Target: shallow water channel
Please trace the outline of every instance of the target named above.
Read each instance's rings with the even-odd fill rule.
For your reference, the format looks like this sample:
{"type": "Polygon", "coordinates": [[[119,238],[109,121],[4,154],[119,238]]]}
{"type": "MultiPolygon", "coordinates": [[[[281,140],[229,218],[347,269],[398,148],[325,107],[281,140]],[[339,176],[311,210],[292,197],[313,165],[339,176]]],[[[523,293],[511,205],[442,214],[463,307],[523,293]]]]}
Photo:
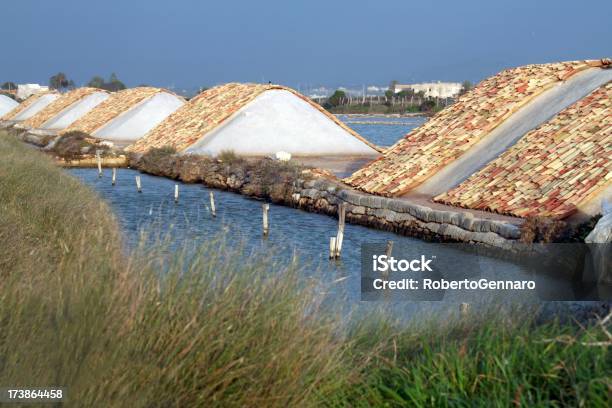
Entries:
{"type": "MultiPolygon", "coordinates": [[[[111,186],[111,173],[107,168],[102,178],[98,177],[96,169],[70,169],[70,173],[95,189],[101,197],[109,203],[125,233],[128,245],[133,247],[141,238],[141,232],[169,234],[178,246],[182,242],[199,243],[224,235],[229,246],[242,246],[247,254],[270,250],[275,261],[290,261],[295,254],[303,265],[305,273],[320,276],[324,284],[340,279],[342,283],[335,283],[332,289],[326,289],[341,301],[344,307],[357,307],[365,311],[379,307],[384,302],[399,318],[408,318],[428,312],[457,311],[459,303],[466,300],[465,296],[458,297],[446,296],[444,301],[361,302],[361,244],[384,244],[389,240],[393,240],[396,248],[407,246],[426,253],[428,244],[420,240],[350,224],[346,225],[341,261],[329,261],[329,238],[337,233],[337,219],[324,215],[311,213],[282,206],[269,204],[270,232],[268,237],[264,238],[262,232],[262,202],[229,192],[214,190],[216,202],[217,216],[212,218],[209,207],[209,189],[200,184],[179,184],[180,193],[179,202],[174,203],[174,188],[177,181],[138,173],[134,170],[118,169],[116,186],[111,186]],[[136,192],[135,175],[140,175],[142,180],[142,193],[136,192]]],[[[439,249],[438,256],[451,263],[471,262],[480,270],[492,273],[502,279],[524,279],[528,274],[521,266],[502,260],[469,254],[450,249],[439,249]]],[[[474,304],[486,302],[480,293],[470,295],[470,302],[474,304]]]]}

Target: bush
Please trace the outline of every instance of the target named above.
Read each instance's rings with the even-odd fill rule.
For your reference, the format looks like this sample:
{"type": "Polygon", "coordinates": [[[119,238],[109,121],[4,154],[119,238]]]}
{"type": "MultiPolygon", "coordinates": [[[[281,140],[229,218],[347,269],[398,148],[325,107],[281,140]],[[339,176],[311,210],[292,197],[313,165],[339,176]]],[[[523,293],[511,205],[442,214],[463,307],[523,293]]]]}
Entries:
{"type": "Polygon", "coordinates": [[[56,155],[66,160],[74,160],[84,155],[94,154],[98,151],[103,155],[111,149],[106,145],[100,144],[100,141],[83,132],[77,131],[71,131],[59,137],[53,145],[50,151],[56,155]]]}
{"type": "Polygon", "coordinates": [[[561,240],[567,232],[565,222],[545,217],[527,217],[521,226],[521,234],[520,238],[521,242],[530,243],[536,242],[543,243],[551,243],[561,240]]]}
{"type": "Polygon", "coordinates": [[[222,150],[217,156],[216,158],[221,161],[225,163],[232,164],[244,161],[244,159],[240,156],[235,153],[235,151],[231,150],[222,150]]]}
{"type": "Polygon", "coordinates": [[[330,96],[324,104],[323,107],[327,109],[330,109],[336,107],[340,105],[343,99],[346,99],[346,93],[342,90],[338,89],[330,96]]]}
{"type": "Polygon", "coordinates": [[[150,149],[140,157],[132,156],[130,158],[131,165],[151,174],[162,175],[172,178],[178,178],[177,164],[178,158],[176,155],[176,150],[172,147],[166,146],[159,148],[152,148],[150,149]]]}
{"type": "Polygon", "coordinates": [[[175,155],[177,152],[175,148],[171,146],[166,146],[159,148],[152,148],[147,151],[143,156],[145,159],[153,161],[156,160],[161,160],[165,159],[169,156],[175,155]]]}

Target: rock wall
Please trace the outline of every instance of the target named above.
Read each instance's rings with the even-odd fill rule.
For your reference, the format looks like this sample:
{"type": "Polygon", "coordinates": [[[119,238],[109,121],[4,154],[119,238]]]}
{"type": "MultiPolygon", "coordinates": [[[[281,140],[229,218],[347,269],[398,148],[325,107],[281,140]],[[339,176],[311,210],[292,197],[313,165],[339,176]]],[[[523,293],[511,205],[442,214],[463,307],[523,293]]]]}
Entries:
{"type": "Polygon", "coordinates": [[[393,199],[370,195],[352,190],[332,181],[321,179],[304,181],[291,198],[291,203],[294,207],[333,215],[337,213],[338,205],[347,202],[347,221],[391,231],[404,235],[418,237],[426,240],[450,242],[468,242],[479,243],[494,247],[509,248],[520,238],[520,230],[518,226],[510,223],[478,218],[468,212],[439,210],[398,199],[393,199]]]}
{"type": "Polygon", "coordinates": [[[254,162],[240,160],[230,163],[198,156],[159,155],[149,159],[145,156],[130,163],[132,167],[151,174],[169,177],[187,182],[201,182],[210,187],[227,190],[312,212],[336,216],[340,204],[346,203],[346,218],[347,222],[390,231],[403,235],[412,236],[431,241],[477,243],[492,247],[509,249],[519,239],[521,234],[519,226],[505,222],[478,218],[471,213],[462,211],[445,211],[411,203],[405,200],[380,197],[353,190],[330,177],[313,170],[304,170],[291,165],[264,159],[254,162]]]}

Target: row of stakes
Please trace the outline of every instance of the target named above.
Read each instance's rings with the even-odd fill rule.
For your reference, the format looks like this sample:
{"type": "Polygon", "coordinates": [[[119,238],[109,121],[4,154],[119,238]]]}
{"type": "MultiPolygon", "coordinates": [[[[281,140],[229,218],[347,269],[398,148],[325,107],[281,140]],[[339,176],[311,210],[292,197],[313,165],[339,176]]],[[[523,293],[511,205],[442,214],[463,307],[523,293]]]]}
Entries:
{"type": "MultiPolygon", "coordinates": [[[[336,236],[330,237],[329,250],[329,259],[339,259],[341,254],[345,227],[346,213],[347,203],[343,203],[339,205],[338,211],[339,215],[338,230],[336,236]]],[[[263,235],[266,236],[269,234],[269,204],[265,203],[262,206],[262,213],[263,235]]],[[[216,208],[215,203],[214,194],[211,190],[209,193],[211,213],[214,218],[216,215],[216,208]]],[[[140,194],[142,191],[141,176],[135,176],[137,190],[140,194]]],[[[175,183],[174,196],[175,203],[178,203],[179,199],[179,185],[175,183]]],[[[393,241],[388,241],[387,243],[386,252],[387,256],[390,256],[393,248],[393,241]]],[[[112,185],[116,185],[116,168],[112,168],[112,185]]],[[[99,177],[102,177],[102,170],[100,157],[98,156],[98,173],[99,177]]]]}
{"type": "MultiPolygon", "coordinates": [[[[269,204],[266,203],[262,204],[263,220],[263,235],[268,237],[269,231],[269,204]]],[[[211,191],[209,193],[211,215],[216,218],[216,207],[214,193],[215,192],[211,191]]],[[[142,186],[141,175],[136,175],[135,180],[136,186],[138,193],[142,193],[142,186]]],[[[100,156],[97,155],[98,176],[100,179],[103,175],[100,156]]],[[[174,199],[175,203],[179,203],[179,185],[175,183],[174,194],[174,199]]],[[[116,185],[117,168],[112,168],[112,179],[111,183],[113,187],[116,185]]]]}
{"type": "MultiPolygon", "coordinates": [[[[346,206],[341,204],[340,211],[340,216],[337,236],[330,239],[330,259],[338,259],[340,256],[344,231],[346,206]]],[[[268,236],[270,228],[269,219],[269,212],[270,206],[267,202],[262,205],[262,217],[263,235],[268,236]]],[[[211,215],[216,218],[216,208],[214,194],[211,190],[209,193],[211,215]]],[[[138,193],[142,193],[142,186],[141,175],[136,175],[135,180],[136,186],[138,193]]],[[[174,199],[175,203],[179,203],[179,185],[175,183],[174,192],[174,199]]],[[[112,167],[112,179],[111,184],[115,187],[116,181],[117,169],[112,167]]],[[[98,162],[98,177],[101,178],[103,174],[100,162],[98,162]]]]}
{"type": "MultiPolygon", "coordinates": [[[[339,220],[337,235],[334,237],[330,237],[329,252],[329,259],[340,259],[344,233],[346,214],[346,203],[341,203],[338,208],[339,220]]],[[[269,204],[265,203],[262,206],[262,213],[263,235],[268,237],[269,231],[269,204]]],[[[216,208],[215,203],[214,194],[211,190],[209,193],[211,213],[213,217],[216,217],[216,208]]],[[[460,303],[460,312],[463,317],[468,316],[470,309],[470,303],[460,303]]],[[[393,240],[388,240],[386,246],[385,254],[389,257],[391,256],[393,247],[393,240]]],[[[140,194],[142,191],[141,176],[135,176],[137,190],[140,194]]],[[[179,185],[175,183],[174,196],[175,203],[179,202],[179,185]]],[[[98,178],[102,177],[101,158],[97,155],[98,169],[98,178]]],[[[112,167],[112,185],[116,186],[116,177],[117,169],[112,167]]]]}

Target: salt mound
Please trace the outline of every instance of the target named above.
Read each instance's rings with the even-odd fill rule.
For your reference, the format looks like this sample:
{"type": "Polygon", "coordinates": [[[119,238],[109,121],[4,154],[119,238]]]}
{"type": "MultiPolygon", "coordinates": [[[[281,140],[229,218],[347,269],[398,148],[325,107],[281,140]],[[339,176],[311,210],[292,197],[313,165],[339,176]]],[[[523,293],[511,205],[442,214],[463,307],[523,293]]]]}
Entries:
{"type": "Polygon", "coordinates": [[[0,95],[0,117],[4,115],[14,109],[18,104],[16,101],[4,95],[0,95]]]}

